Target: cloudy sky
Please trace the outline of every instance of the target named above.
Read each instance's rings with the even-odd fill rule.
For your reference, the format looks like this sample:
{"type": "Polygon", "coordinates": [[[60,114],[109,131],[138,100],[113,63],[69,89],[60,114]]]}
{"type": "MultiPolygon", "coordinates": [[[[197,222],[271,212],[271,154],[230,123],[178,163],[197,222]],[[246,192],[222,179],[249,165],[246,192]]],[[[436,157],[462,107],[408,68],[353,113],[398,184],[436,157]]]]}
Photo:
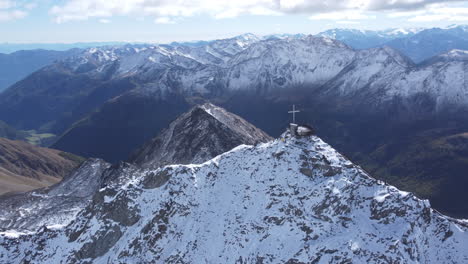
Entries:
{"type": "Polygon", "coordinates": [[[332,28],[378,29],[418,27],[443,27],[453,24],[468,24],[468,1],[444,0],[234,0],[230,1],[218,0],[0,0],[0,42],[24,42],[45,43],[58,42],[62,43],[104,41],[157,42],[184,41],[228,37],[248,32],[261,35],[280,33],[315,33],[332,28]]]}

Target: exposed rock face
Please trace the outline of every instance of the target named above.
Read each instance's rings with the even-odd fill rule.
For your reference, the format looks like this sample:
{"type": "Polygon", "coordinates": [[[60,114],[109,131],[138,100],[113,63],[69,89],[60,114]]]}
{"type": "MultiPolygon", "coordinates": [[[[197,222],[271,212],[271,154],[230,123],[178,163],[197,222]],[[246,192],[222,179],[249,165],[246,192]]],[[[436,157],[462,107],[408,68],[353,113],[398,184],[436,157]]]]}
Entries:
{"type": "Polygon", "coordinates": [[[170,164],[196,164],[204,162],[237,146],[243,144],[252,145],[273,139],[262,131],[240,117],[212,104],[206,103],[206,104],[195,107],[175,120],[159,135],[146,144],[131,157],[130,161],[135,163],[144,167],[157,167],[170,164]]]}
{"type": "Polygon", "coordinates": [[[27,191],[38,188],[49,186],[58,182],[75,168],[79,166],[83,159],[77,156],[57,150],[39,147],[30,144],[22,141],[16,141],[0,138],[0,194],[4,194],[10,192],[18,192],[27,191]]]}
{"type": "Polygon", "coordinates": [[[0,262],[66,263],[220,263],[464,263],[468,261],[468,222],[446,217],[431,209],[428,202],[374,179],[315,136],[297,139],[284,135],[285,140],[277,140],[255,146],[240,146],[201,165],[174,165],[156,169],[139,169],[132,166],[123,166],[113,171],[106,186],[98,191],[89,205],[69,225],[58,230],[44,230],[28,235],[22,235],[11,231],[0,233],[0,262]]]}

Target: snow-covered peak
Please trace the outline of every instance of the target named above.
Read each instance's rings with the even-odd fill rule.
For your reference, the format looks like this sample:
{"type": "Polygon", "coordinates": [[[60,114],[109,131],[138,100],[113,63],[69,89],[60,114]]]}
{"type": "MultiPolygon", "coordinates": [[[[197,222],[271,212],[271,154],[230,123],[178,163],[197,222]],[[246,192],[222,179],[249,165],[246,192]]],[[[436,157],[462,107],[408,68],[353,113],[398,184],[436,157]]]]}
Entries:
{"type": "Polygon", "coordinates": [[[260,41],[260,37],[259,37],[254,34],[250,33],[247,33],[240,35],[236,37],[235,38],[239,40],[242,40],[249,43],[260,41]]]}
{"type": "Polygon", "coordinates": [[[73,223],[57,230],[44,230],[27,236],[10,231],[0,234],[0,262],[18,262],[23,259],[35,263],[73,262],[78,263],[90,262],[97,263],[121,262],[125,263],[172,262],[195,263],[232,263],[239,261],[250,263],[260,260],[272,263],[344,262],[365,263],[463,263],[467,262],[468,224],[464,221],[450,219],[431,209],[428,201],[419,199],[410,193],[404,192],[374,179],[315,136],[297,139],[285,134],[279,139],[255,146],[240,146],[200,165],[173,165],[158,169],[136,170],[121,170],[105,188],[100,189],[89,206],[81,212],[73,223]]]}
{"type": "Polygon", "coordinates": [[[255,43],[245,50],[234,56],[230,62],[227,74],[227,82],[229,90],[239,90],[256,89],[253,87],[265,87],[265,90],[270,90],[293,86],[310,85],[320,85],[331,79],[337,74],[351,61],[355,54],[355,51],[338,41],[322,37],[309,36],[299,39],[288,39],[280,40],[276,39],[263,41],[255,43]]]}
{"type": "Polygon", "coordinates": [[[199,107],[222,123],[237,133],[244,136],[245,138],[244,144],[254,144],[271,140],[271,137],[264,132],[248,122],[244,119],[239,116],[229,112],[223,108],[217,106],[210,103],[205,103],[199,107]]]}
{"type": "Polygon", "coordinates": [[[376,48],[358,51],[352,62],[348,65],[331,81],[324,86],[328,94],[344,96],[353,95],[362,95],[367,96],[371,94],[379,94],[380,98],[375,98],[376,102],[380,100],[387,99],[380,91],[397,78],[399,78],[405,74],[405,72],[411,69],[413,65],[411,61],[394,49],[388,47],[376,48]]]}
{"type": "Polygon", "coordinates": [[[468,31],[468,25],[450,24],[452,25],[444,26],[446,27],[441,27],[441,29],[459,29],[463,31],[468,31]]]}
{"type": "Polygon", "coordinates": [[[446,53],[447,55],[452,57],[453,58],[461,58],[465,59],[468,58],[468,50],[464,50],[455,49],[451,50],[447,53],[446,53]]]}
{"type": "Polygon", "coordinates": [[[324,36],[335,39],[340,39],[348,35],[365,35],[372,31],[370,31],[355,29],[340,28],[336,28],[334,29],[330,29],[323,32],[316,34],[319,36],[324,36]]]}
{"type": "Polygon", "coordinates": [[[393,28],[395,29],[391,29],[379,31],[379,32],[389,36],[401,37],[404,36],[413,35],[425,29],[421,28],[393,28]]]}
{"type": "Polygon", "coordinates": [[[339,28],[334,29],[330,29],[325,31],[318,34],[320,36],[325,36],[336,39],[341,40],[345,40],[354,38],[369,37],[380,37],[388,40],[401,37],[413,35],[425,29],[422,28],[394,28],[382,30],[363,30],[355,29],[339,28]]]}
{"type": "Polygon", "coordinates": [[[321,45],[337,47],[342,48],[350,48],[344,44],[344,43],[333,38],[318,36],[310,35],[306,35],[308,36],[304,36],[302,39],[312,45],[321,45]]]}
{"type": "Polygon", "coordinates": [[[445,53],[439,55],[433,58],[433,59],[437,60],[450,61],[464,61],[468,60],[468,50],[453,49],[445,53]]]}
{"type": "Polygon", "coordinates": [[[414,63],[407,57],[400,52],[388,46],[385,46],[381,48],[371,49],[372,50],[373,50],[380,54],[384,54],[393,59],[394,60],[403,67],[409,67],[414,66],[414,63]]]}
{"type": "Polygon", "coordinates": [[[302,33],[294,34],[290,34],[285,33],[281,34],[275,34],[267,35],[262,37],[263,40],[276,39],[296,39],[303,38],[307,35],[305,34],[300,34],[302,33]]]}
{"type": "Polygon", "coordinates": [[[267,134],[240,117],[210,103],[205,104],[193,107],[190,111],[181,115],[156,137],[146,143],[131,157],[131,161],[141,166],[148,167],[157,167],[169,164],[179,164],[202,163],[241,144],[255,144],[268,141],[271,139],[267,134]]]}

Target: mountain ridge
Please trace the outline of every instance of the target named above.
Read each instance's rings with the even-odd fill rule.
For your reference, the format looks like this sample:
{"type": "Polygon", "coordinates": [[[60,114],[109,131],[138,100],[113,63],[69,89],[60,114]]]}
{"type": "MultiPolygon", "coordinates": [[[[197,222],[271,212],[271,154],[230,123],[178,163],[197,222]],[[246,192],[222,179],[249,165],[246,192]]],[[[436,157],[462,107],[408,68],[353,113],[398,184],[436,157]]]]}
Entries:
{"type": "Polygon", "coordinates": [[[251,145],[270,140],[269,136],[240,117],[209,103],[205,103],[194,107],[188,112],[181,115],[174,121],[155,138],[145,144],[138,150],[131,155],[130,161],[144,167],[159,167],[163,165],[174,164],[175,160],[179,164],[202,163],[209,159],[235,147],[242,144],[247,144],[251,145]]]}
{"type": "Polygon", "coordinates": [[[181,262],[241,261],[248,262],[260,261],[268,262],[353,261],[383,263],[398,261],[413,263],[427,263],[438,261],[442,263],[463,262],[468,259],[466,250],[468,222],[448,218],[431,209],[429,203],[374,179],[317,137],[296,139],[285,133],[282,138],[255,146],[240,146],[200,165],[171,165],[154,170],[123,170],[95,195],[92,202],[66,227],[43,229],[28,235],[10,231],[0,233],[0,258],[4,260],[25,260],[41,263],[64,260],[71,263],[83,263],[91,260],[95,263],[147,262],[154,260],[170,263],[181,262]],[[37,245],[42,245],[42,250],[37,250],[37,245]]]}

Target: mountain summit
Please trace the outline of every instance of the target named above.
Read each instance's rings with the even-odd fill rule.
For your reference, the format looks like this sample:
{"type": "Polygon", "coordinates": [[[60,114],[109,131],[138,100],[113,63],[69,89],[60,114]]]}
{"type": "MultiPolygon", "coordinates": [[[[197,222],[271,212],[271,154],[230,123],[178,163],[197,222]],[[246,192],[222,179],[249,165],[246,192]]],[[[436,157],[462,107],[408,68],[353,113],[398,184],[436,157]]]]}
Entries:
{"type": "Polygon", "coordinates": [[[240,117],[212,104],[207,103],[195,107],[172,122],[170,126],[136,152],[131,161],[137,164],[120,163],[113,166],[99,159],[90,159],[59,183],[48,188],[11,196],[0,200],[0,231],[12,229],[23,232],[35,231],[43,226],[50,227],[65,226],[69,224],[83,208],[87,206],[97,190],[107,185],[109,181],[118,178],[120,174],[146,167],[156,168],[164,165],[177,164],[201,163],[211,159],[240,145],[245,144],[251,145],[272,140],[269,136],[240,117]]]}
{"type": "Polygon", "coordinates": [[[446,217],[431,209],[428,201],[419,199],[410,193],[403,192],[371,177],[359,167],[353,164],[316,136],[295,138],[286,133],[279,139],[255,146],[241,146],[199,165],[173,165],[155,169],[122,170],[94,195],[92,203],[82,210],[70,225],[54,230],[45,229],[25,236],[12,231],[0,233],[0,262],[16,262],[47,263],[64,261],[68,263],[236,263],[420,263],[465,263],[468,259],[468,222],[446,217]]]}
{"type": "Polygon", "coordinates": [[[192,163],[196,164],[204,162],[214,157],[230,150],[237,146],[244,144],[251,145],[271,140],[271,137],[242,118],[221,108],[209,103],[194,107],[187,113],[183,114],[170,124],[168,128],[162,131],[158,136],[147,143],[130,158],[130,161],[144,167],[157,167],[170,164],[188,164],[192,163]]]}

